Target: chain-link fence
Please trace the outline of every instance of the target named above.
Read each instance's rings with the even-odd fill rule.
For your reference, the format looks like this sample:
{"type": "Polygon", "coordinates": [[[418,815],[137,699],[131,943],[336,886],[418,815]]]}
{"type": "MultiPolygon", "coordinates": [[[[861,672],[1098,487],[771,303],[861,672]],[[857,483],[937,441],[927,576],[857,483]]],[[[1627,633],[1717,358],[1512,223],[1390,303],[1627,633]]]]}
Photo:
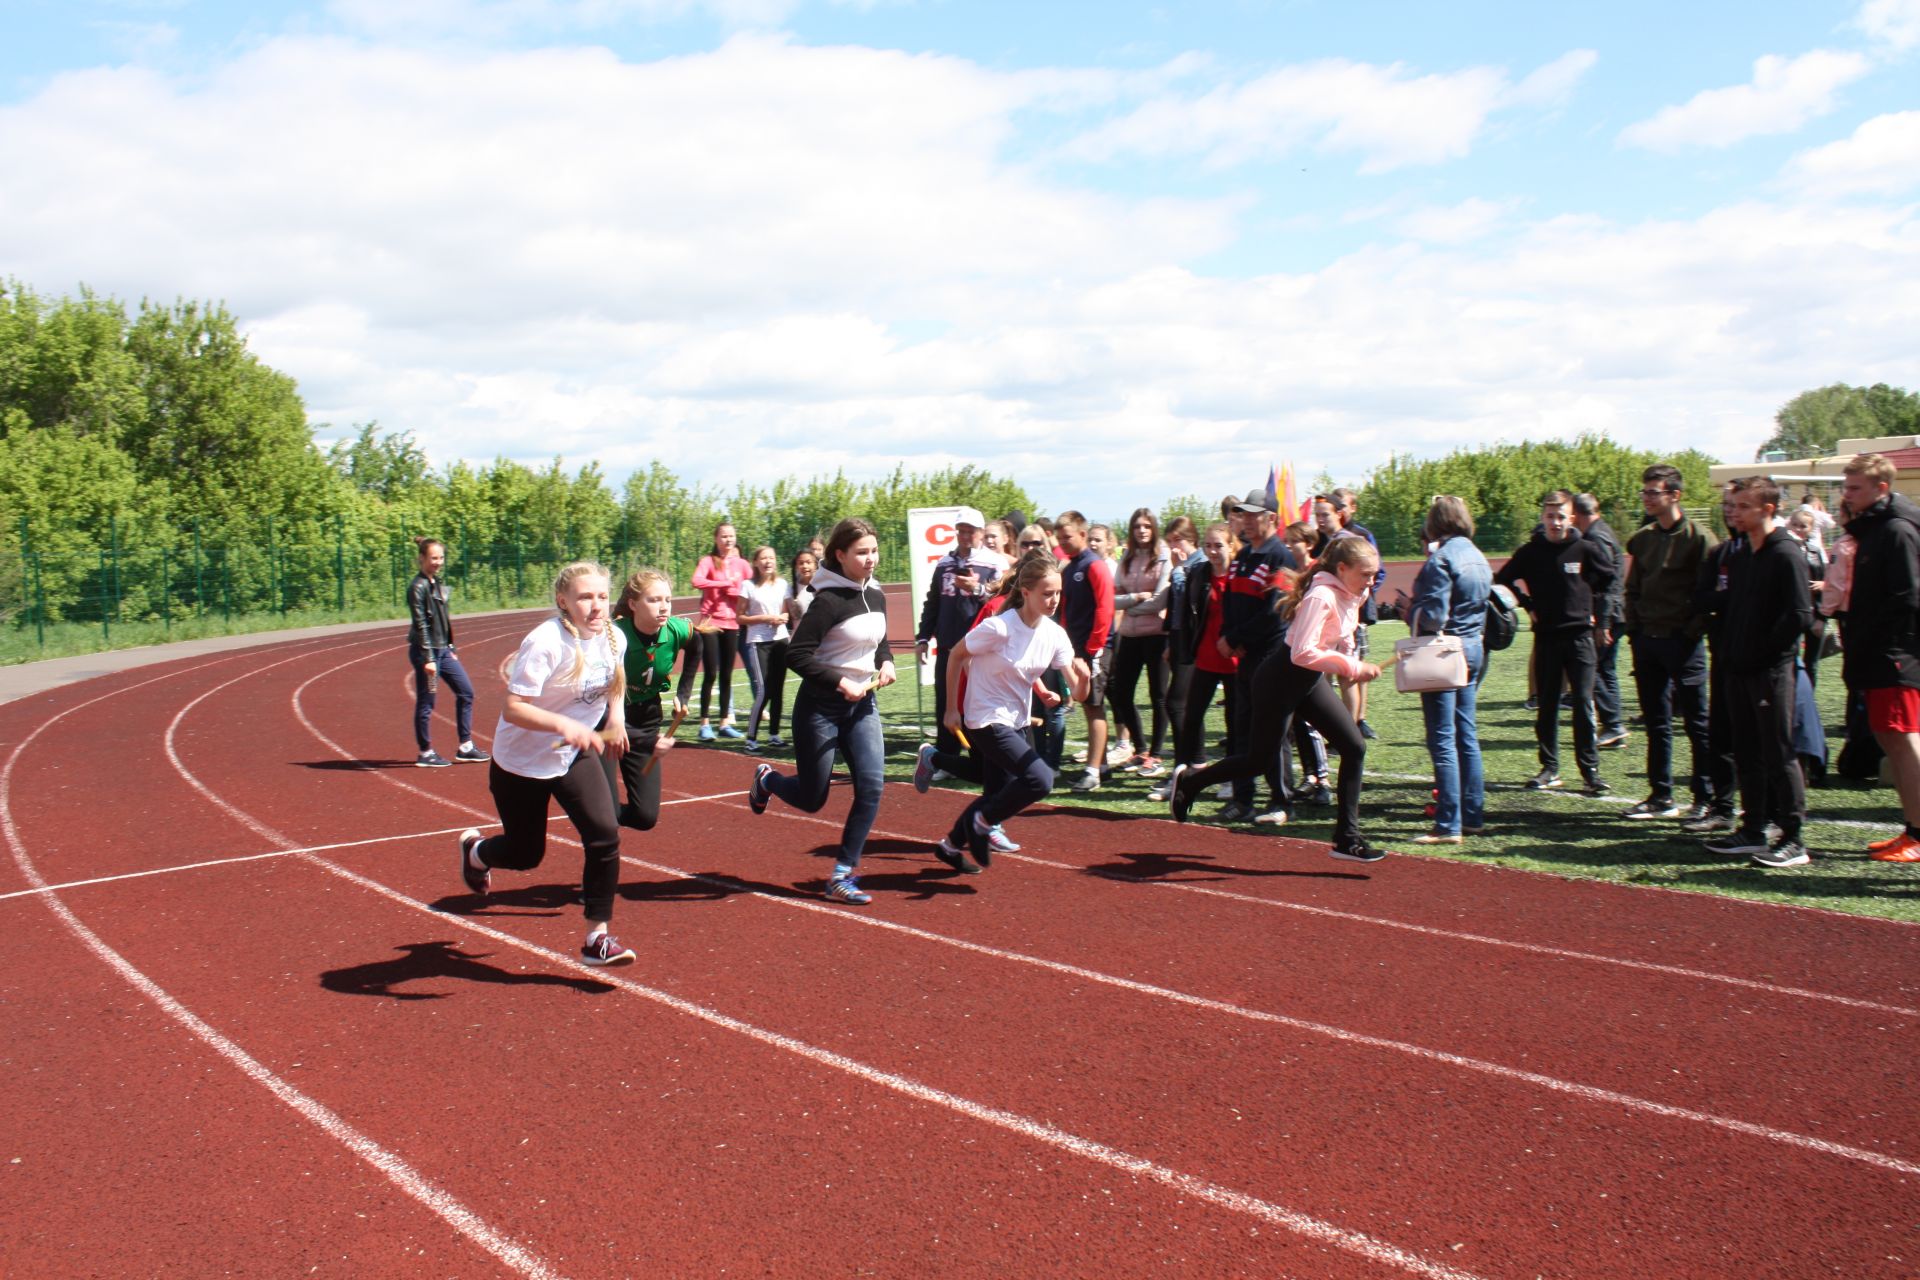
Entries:
{"type": "MultiPolygon", "coordinates": [[[[281,619],[404,617],[406,588],[417,568],[415,543],[382,531],[355,533],[342,518],[334,521],[231,523],[215,530],[112,524],[104,538],[63,531],[36,535],[24,523],[0,533],[0,656],[29,657],[48,648],[51,634],[62,651],[127,643],[129,628],[146,638],[162,638],[188,622],[201,632],[281,619]],[[76,644],[75,631],[93,632],[91,644],[76,644]]],[[[558,569],[577,559],[597,560],[619,577],[642,564],[668,571],[680,593],[690,593],[693,567],[712,547],[708,530],[682,531],[639,542],[615,534],[590,546],[566,534],[542,539],[474,539],[458,527],[440,533],[448,551],[444,575],[462,609],[546,604],[558,569]]],[[[907,578],[905,526],[881,529],[881,580],[907,578]]],[[[751,555],[756,530],[740,528],[741,554],[751,555]]],[[[780,547],[783,577],[797,547],[780,547]]]]}

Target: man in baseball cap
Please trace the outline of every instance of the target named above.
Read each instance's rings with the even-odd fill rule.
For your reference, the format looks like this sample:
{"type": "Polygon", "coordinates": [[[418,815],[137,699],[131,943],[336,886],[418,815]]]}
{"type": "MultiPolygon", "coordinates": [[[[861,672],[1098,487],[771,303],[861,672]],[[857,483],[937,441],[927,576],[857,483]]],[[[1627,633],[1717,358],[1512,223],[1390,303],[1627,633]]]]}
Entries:
{"type": "MultiPolygon", "coordinates": [[[[979,509],[959,506],[952,520],[956,536],[952,549],[935,563],[930,587],[923,606],[916,635],[917,657],[924,663],[931,645],[936,650],[934,676],[936,719],[942,719],[946,704],[948,658],[952,649],[969,630],[999,568],[998,557],[980,545],[980,534],[986,522],[979,509]]],[[[937,730],[935,749],[944,755],[960,752],[958,739],[942,721],[937,730]]]]}

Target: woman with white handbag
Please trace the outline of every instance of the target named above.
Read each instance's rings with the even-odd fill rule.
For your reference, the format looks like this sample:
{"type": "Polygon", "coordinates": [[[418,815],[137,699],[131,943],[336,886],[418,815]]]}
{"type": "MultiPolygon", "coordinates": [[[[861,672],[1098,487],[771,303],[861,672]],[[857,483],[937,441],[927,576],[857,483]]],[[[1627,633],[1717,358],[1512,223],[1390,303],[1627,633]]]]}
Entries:
{"type": "Polygon", "coordinates": [[[1477,733],[1477,693],[1488,663],[1482,631],[1493,577],[1486,558],[1473,542],[1474,522],[1463,499],[1442,495],[1432,501],[1422,535],[1433,549],[1416,578],[1407,618],[1413,636],[1399,644],[1410,647],[1426,646],[1433,678],[1423,683],[1416,676],[1421,661],[1403,656],[1395,677],[1403,688],[1420,688],[1427,745],[1432,759],[1437,796],[1432,829],[1412,842],[1423,845],[1460,844],[1464,834],[1479,834],[1484,824],[1484,775],[1477,733]]]}
{"type": "Polygon", "coordinates": [[[1359,684],[1379,678],[1382,667],[1354,656],[1353,632],[1379,563],[1378,553],[1365,538],[1350,536],[1331,539],[1321,557],[1281,600],[1278,611],[1289,623],[1285,641],[1252,673],[1252,717],[1243,752],[1198,769],[1181,766],[1174,773],[1168,801],[1175,821],[1184,821],[1192,801],[1212,784],[1263,773],[1275,759],[1295,715],[1320,731],[1340,759],[1337,782],[1337,807],[1331,856],[1344,861],[1374,862],[1386,855],[1368,843],[1358,829],[1366,741],[1326,675],[1337,674],[1359,684]]]}

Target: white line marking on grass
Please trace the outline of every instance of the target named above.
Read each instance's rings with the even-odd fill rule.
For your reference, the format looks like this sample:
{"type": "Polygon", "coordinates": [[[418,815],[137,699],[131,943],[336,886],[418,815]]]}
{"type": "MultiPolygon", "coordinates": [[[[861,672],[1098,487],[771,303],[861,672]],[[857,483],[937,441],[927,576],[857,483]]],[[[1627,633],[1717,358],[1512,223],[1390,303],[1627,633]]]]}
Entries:
{"type": "MultiPolygon", "coordinates": [[[[322,1103],[300,1091],[179,1002],[92,931],[55,894],[41,896],[62,924],[99,958],[172,1019],[295,1112],[341,1144],[461,1234],[519,1274],[539,1280],[558,1280],[559,1274],[537,1256],[486,1223],[461,1202],[416,1171],[409,1163],[362,1133],[322,1103]]],[[[38,888],[47,887],[20,838],[11,809],[11,785],[14,769],[25,748],[50,726],[74,712],[141,686],[216,664],[208,663],[130,685],[67,709],[41,723],[14,748],[0,772],[0,828],[23,875],[38,888]]],[[[217,689],[262,671],[309,655],[304,654],[252,670],[217,689]]],[[[179,769],[170,724],[166,742],[167,753],[179,769]]]]}
{"type": "MultiPolygon", "coordinates": [[[[902,934],[1009,961],[1032,965],[1194,1007],[1326,1036],[1340,1042],[1397,1052],[1490,1076],[1540,1087],[1588,1101],[1715,1127],[1738,1134],[1852,1160],[1896,1172],[1920,1175],[1920,1165],[1876,1152],[1768,1126],[1694,1110],[1432,1048],[1201,997],[1047,959],[993,947],[746,887],[746,891],[768,901],[818,911],[840,920],[894,930],[902,934]]],[[[663,874],[739,889],[742,881],[691,873],[681,869],[623,856],[622,861],[663,874]]],[[[479,812],[382,774],[387,781],[467,813],[479,812]]],[[[735,791],[697,799],[751,812],[735,791]]],[[[1362,922],[1392,924],[1459,940],[1500,942],[1357,916],[1362,922]]],[[[835,820],[782,809],[778,816],[817,825],[840,827],[835,820]]],[[[302,724],[332,750],[344,751],[312,725],[297,702],[304,684],[293,695],[302,724]]],[[[996,855],[1047,867],[1071,870],[1085,869],[1022,855],[996,855]]],[[[920,838],[877,830],[873,833],[888,838],[920,842],[920,838]]],[[[1221,894],[1259,905],[1275,905],[1263,899],[1221,894]]],[[[1149,886],[1162,882],[1126,877],[1113,877],[1149,886]]],[[[343,663],[327,672],[316,673],[309,683],[352,663],[343,663]]],[[[1713,980],[1727,980],[1720,975],[1698,974],[1713,980]]],[[[1637,963],[1590,957],[1608,963],[1637,963]]],[[[216,804],[231,809],[208,792],[216,804]]],[[[1502,944],[1533,949],[1529,944],[1502,944]]],[[[564,837],[549,837],[570,844],[564,837]]]]}
{"type": "Polygon", "coordinates": [[[213,859],[203,861],[45,885],[39,888],[0,893],[0,901],[58,892],[69,889],[235,864],[253,861],[282,858],[291,854],[326,851],[398,842],[459,833],[469,827],[452,827],[439,830],[416,832],[310,846],[298,849],[286,849],[213,859]]]}

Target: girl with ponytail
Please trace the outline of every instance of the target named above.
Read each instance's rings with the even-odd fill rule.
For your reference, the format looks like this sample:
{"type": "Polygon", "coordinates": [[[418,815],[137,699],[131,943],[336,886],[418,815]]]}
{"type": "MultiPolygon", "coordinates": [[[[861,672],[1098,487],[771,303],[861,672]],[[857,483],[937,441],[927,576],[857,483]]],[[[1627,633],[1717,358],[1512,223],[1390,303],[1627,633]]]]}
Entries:
{"type": "Polygon", "coordinates": [[[461,876],[469,891],[482,899],[490,891],[492,869],[530,870],[540,865],[545,853],[549,801],[557,801],[577,830],[584,851],[583,894],[588,931],[580,953],[588,965],[630,963],[636,956],[608,933],[618,876],[619,838],[614,809],[615,764],[628,745],[624,716],[618,713],[625,691],[623,634],[612,625],[607,572],[595,563],[577,562],[561,570],[555,585],[556,613],[524,638],[508,675],[506,703],[496,728],[489,783],[503,831],[485,840],[476,828],[462,832],[459,842],[461,876]]]}
{"type": "Polygon", "coordinates": [[[619,773],[625,788],[625,802],[615,793],[619,825],[643,831],[651,830],[657,824],[661,792],[661,772],[656,757],[673,746],[673,737],[662,733],[662,703],[676,658],[687,649],[692,633],[688,619],[671,616],[672,583],[664,572],[643,567],[629,576],[614,611],[614,624],[624,642],[623,672],[627,687],[622,711],[629,747],[619,758],[619,773]]]}
{"type": "Polygon", "coordinates": [[[1345,861],[1372,862],[1384,857],[1359,832],[1359,804],[1366,742],[1349,711],[1325,677],[1334,673],[1361,685],[1379,677],[1382,668],[1353,655],[1353,632],[1379,563],[1377,550],[1362,536],[1342,534],[1330,539],[1318,560],[1281,599],[1275,608],[1289,624],[1285,640],[1252,674],[1251,719],[1244,752],[1198,769],[1183,765],[1175,770],[1168,800],[1175,820],[1185,822],[1190,803],[1211,784],[1261,774],[1277,757],[1295,714],[1322,734],[1340,757],[1337,786],[1337,812],[1330,856],[1345,861]]]}

